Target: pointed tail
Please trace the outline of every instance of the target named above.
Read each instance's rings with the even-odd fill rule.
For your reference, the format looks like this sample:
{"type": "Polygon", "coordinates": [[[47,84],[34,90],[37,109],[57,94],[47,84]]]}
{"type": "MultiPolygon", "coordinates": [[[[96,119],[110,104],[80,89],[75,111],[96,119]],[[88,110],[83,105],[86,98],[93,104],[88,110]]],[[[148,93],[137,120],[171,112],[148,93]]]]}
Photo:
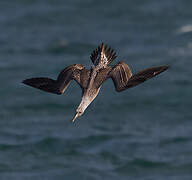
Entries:
{"type": "Polygon", "coordinates": [[[116,54],[113,49],[112,49],[103,43],[101,45],[97,47],[97,49],[93,51],[90,57],[92,61],[95,66],[99,64],[107,64],[107,65],[109,64],[117,57],[116,54]]]}

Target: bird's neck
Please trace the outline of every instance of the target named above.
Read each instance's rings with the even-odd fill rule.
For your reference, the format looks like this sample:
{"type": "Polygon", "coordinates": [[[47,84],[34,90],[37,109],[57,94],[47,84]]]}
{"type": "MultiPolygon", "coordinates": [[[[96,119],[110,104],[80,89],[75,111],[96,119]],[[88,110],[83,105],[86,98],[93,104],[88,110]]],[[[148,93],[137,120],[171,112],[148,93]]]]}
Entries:
{"type": "Polygon", "coordinates": [[[79,112],[84,112],[85,110],[89,105],[92,101],[91,100],[88,96],[83,96],[81,102],[78,107],[77,110],[77,112],[81,111],[79,112]]]}
{"type": "Polygon", "coordinates": [[[97,89],[88,88],[84,93],[81,101],[81,102],[78,107],[76,111],[84,112],[85,110],[97,96],[99,92],[101,87],[97,89]]]}

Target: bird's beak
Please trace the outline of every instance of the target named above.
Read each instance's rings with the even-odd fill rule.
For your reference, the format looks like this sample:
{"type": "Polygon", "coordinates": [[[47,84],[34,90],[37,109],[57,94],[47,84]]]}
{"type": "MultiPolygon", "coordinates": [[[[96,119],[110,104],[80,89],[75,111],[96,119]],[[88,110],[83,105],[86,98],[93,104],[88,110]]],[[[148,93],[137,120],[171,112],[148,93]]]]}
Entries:
{"type": "Polygon", "coordinates": [[[73,122],[76,120],[79,115],[79,113],[77,112],[74,117],[72,121],[73,122]]]}

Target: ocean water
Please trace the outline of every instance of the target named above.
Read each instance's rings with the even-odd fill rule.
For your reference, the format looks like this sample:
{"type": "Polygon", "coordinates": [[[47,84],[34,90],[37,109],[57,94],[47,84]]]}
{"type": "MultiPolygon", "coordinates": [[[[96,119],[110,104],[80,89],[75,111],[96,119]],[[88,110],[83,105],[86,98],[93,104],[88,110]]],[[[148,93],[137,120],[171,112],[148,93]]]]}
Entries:
{"type": "Polygon", "coordinates": [[[192,2],[185,0],[169,0],[163,1],[155,0],[135,1],[67,0],[13,0],[1,0],[0,5],[0,110],[0,180],[74,180],[78,179],[87,180],[180,180],[192,180],[192,73],[191,69],[192,65],[192,2]],[[170,69],[157,77],[131,89],[117,93],[111,80],[107,81],[102,88],[99,95],[82,116],[73,125],[71,121],[81,99],[81,90],[75,82],[71,83],[64,95],[59,96],[43,92],[26,86],[21,83],[23,79],[41,76],[56,78],[57,74],[66,66],[76,63],[85,64],[88,68],[91,66],[90,53],[102,42],[108,43],[119,55],[114,63],[124,60],[131,68],[135,72],[151,66],[170,65],[170,69]]]}

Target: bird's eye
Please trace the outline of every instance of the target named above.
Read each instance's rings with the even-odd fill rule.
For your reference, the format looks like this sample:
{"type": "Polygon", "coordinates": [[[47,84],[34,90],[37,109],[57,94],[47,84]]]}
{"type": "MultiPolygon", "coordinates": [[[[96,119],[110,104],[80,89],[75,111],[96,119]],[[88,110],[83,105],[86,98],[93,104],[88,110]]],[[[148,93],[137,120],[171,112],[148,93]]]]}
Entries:
{"type": "Polygon", "coordinates": [[[80,116],[81,115],[84,113],[81,111],[78,112],[80,116]]]}

